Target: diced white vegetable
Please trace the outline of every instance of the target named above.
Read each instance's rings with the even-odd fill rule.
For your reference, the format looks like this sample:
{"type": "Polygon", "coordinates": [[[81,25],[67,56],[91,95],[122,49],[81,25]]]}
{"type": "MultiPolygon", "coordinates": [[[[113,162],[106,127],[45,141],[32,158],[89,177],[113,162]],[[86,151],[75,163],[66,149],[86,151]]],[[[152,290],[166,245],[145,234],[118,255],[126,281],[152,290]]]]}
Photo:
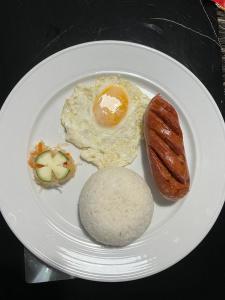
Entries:
{"type": "Polygon", "coordinates": [[[58,151],[53,158],[52,153],[51,151],[46,151],[39,155],[36,160],[36,163],[43,165],[45,167],[38,168],[36,171],[39,178],[44,181],[51,181],[52,179],[52,171],[58,180],[65,178],[68,174],[70,170],[62,165],[69,160],[67,158],[61,151],[58,151]]]}
{"type": "Polygon", "coordinates": [[[63,153],[59,151],[60,152],[57,152],[53,159],[54,166],[55,165],[63,165],[63,163],[67,162],[68,159],[66,157],[63,153]]]}
{"type": "Polygon", "coordinates": [[[50,182],[52,179],[52,169],[50,167],[46,166],[41,168],[36,169],[36,172],[37,176],[41,179],[39,180],[50,182]]]}
{"type": "Polygon", "coordinates": [[[51,151],[46,151],[42,153],[37,157],[36,162],[39,164],[41,164],[45,166],[50,165],[52,161],[52,156],[51,151]]]}
{"type": "Polygon", "coordinates": [[[69,169],[62,166],[54,166],[52,169],[52,170],[54,174],[57,179],[61,179],[65,178],[68,174],[70,170],[69,169]]]}

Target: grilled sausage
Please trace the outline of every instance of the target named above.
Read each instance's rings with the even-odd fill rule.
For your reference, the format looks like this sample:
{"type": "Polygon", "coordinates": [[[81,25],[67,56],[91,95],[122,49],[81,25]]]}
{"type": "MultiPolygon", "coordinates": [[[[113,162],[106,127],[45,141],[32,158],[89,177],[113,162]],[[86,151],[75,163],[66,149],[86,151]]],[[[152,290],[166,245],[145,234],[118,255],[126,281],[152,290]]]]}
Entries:
{"type": "Polygon", "coordinates": [[[188,167],[185,155],[182,130],[179,123],[178,114],[171,104],[170,104],[159,95],[156,95],[149,104],[146,110],[144,118],[144,133],[148,157],[154,179],[162,195],[170,200],[177,200],[186,195],[190,187],[190,180],[188,167]]]}

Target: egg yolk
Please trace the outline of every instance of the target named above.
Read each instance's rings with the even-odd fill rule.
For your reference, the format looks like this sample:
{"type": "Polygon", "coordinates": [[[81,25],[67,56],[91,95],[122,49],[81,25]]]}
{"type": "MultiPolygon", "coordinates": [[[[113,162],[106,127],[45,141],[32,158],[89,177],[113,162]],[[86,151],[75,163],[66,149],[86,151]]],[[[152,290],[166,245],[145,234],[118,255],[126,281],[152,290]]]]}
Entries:
{"type": "Polygon", "coordinates": [[[112,127],[118,124],[119,124],[126,114],[128,109],[128,96],[125,90],[121,87],[117,85],[111,85],[106,88],[96,97],[93,108],[93,112],[96,120],[99,125],[106,127],[112,127]]]}

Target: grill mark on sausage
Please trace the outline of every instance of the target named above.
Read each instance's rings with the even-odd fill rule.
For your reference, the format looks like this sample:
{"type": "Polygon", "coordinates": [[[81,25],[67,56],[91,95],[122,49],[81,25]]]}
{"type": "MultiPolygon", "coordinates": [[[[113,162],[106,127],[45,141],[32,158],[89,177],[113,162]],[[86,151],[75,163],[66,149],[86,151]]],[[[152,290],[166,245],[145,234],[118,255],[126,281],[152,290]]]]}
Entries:
{"type": "Polygon", "coordinates": [[[169,113],[171,112],[166,111],[166,115],[164,115],[162,110],[160,111],[156,110],[153,106],[153,108],[150,108],[150,111],[154,113],[161,119],[162,119],[165,124],[169,127],[171,127],[169,128],[177,134],[177,135],[182,136],[182,134],[178,127],[178,124],[176,124],[172,123],[171,118],[167,115],[172,113],[169,113]]]}
{"type": "Polygon", "coordinates": [[[189,184],[182,184],[178,182],[160,161],[158,157],[154,151],[149,147],[148,146],[148,151],[150,160],[152,165],[152,170],[155,177],[156,182],[159,184],[161,193],[163,193],[163,195],[167,197],[171,200],[176,200],[181,197],[182,197],[188,192],[189,188],[189,184]]]}
{"type": "Polygon", "coordinates": [[[160,117],[154,112],[150,110],[149,113],[149,123],[146,119],[146,123],[149,129],[152,129],[158,136],[162,138],[169,147],[178,155],[184,155],[184,148],[183,144],[182,137],[176,133],[173,129],[168,126],[161,117],[160,117]],[[154,126],[157,125],[159,126],[154,126]]]}
{"type": "Polygon", "coordinates": [[[150,128],[148,138],[151,146],[155,151],[161,158],[161,159],[173,175],[177,178],[178,178],[181,183],[185,183],[185,179],[187,174],[185,172],[186,168],[185,167],[185,163],[184,156],[180,155],[178,155],[172,150],[171,149],[166,142],[152,130],[150,128]]]}
{"type": "MultiPolygon", "coordinates": [[[[164,136],[157,131],[153,128],[149,128],[149,133],[150,131],[154,132],[155,135],[168,147],[173,154],[177,156],[177,154],[175,150],[166,142],[165,143],[164,136]]],[[[149,143],[148,144],[149,146],[149,143]]]]}
{"type": "Polygon", "coordinates": [[[180,156],[183,156],[182,153],[178,152],[175,148],[175,147],[172,142],[168,141],[170,140],[165,140],[165,136],[157,131],[155,129],[151,128],[152,132],[153,130],[155,134],[167,145],[174,154],[175,155],[179,156],[178,157],[178,160],[180,156]]]}
{"type": "Polygon", "coordinates": [[[180,136],[182,137],[182,131],[180,127],[178,115],[176,111],[171,104],[166,101],[158,94],[151,100],[150,105],[150,111],[152,111],[156,113],[172,130],[180,136]]]}
{"type": "Polygon", "coordinates": [[[152,146],[149,146],[150,148],[154,153],[157,157],[160,162],[163,166],[174,179],[181,184],[187,184],[176,175],[178,174],[176,174],[168,167],[160,156],[155,150],[152,146]]]}

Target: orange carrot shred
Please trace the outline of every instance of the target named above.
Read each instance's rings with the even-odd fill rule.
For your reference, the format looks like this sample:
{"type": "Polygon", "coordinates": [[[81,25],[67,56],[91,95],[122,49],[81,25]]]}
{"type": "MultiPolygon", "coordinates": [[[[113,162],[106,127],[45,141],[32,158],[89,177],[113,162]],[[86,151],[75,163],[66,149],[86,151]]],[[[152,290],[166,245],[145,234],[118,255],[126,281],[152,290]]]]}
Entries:
{"type": "Polygon", "coordinates": [[[37,150],[39,154],[40,153],[43,151],[43,143],[41,142],[39,142],[37,146],[37,150]]]}
{"type": "Polygon", "coordinates": [[[40,168],[44,167],[44,165],[37,163],[36,164],[36,168],[40,168]]]}

